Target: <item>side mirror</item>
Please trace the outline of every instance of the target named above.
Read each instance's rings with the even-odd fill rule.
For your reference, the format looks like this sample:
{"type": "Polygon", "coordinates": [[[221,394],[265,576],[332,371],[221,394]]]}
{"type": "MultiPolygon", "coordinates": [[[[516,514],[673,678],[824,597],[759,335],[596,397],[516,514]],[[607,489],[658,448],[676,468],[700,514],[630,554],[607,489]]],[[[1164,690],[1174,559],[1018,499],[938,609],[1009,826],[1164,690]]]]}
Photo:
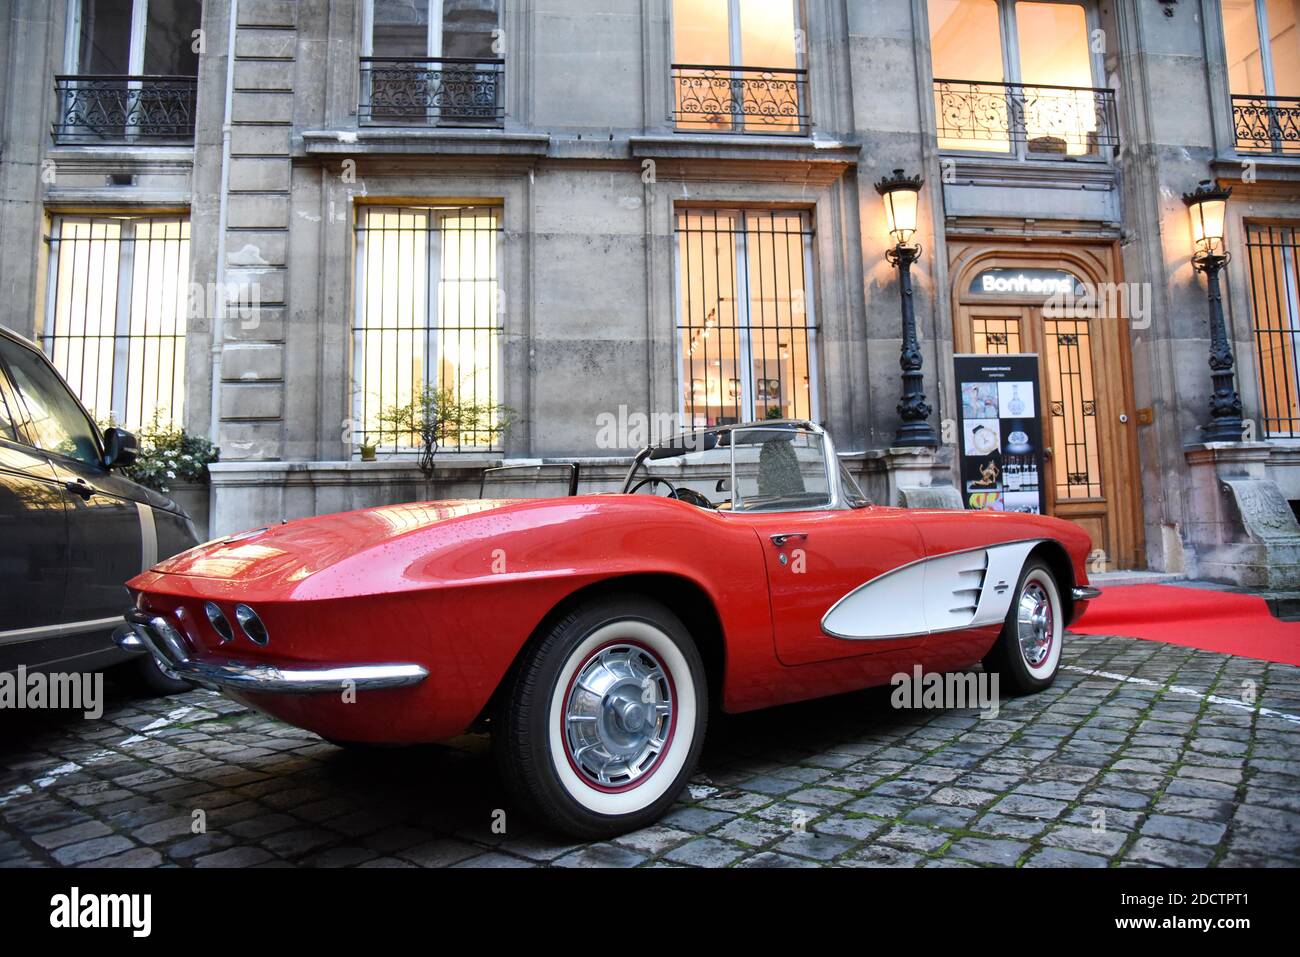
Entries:
{"type": "Polygon", "coordinates": [[[715,492],[731,492],[731,482],[729,478],[722,478],[717,480],[715,488],[715,492]]]}
{"type": "Polygon", "coordinates": [[[136,460],[138,452],[138,441],[133,433],[116,427],[105,429],[103,434],[104,450],[104,465],[108,468],[128,466],[136,460]]]}

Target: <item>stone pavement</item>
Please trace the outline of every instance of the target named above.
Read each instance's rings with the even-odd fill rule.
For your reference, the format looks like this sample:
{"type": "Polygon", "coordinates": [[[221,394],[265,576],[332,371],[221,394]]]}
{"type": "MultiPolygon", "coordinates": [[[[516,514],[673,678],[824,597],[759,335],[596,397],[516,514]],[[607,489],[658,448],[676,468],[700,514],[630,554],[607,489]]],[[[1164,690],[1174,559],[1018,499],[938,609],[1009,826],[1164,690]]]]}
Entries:
{"type": "Polygon", "coordinates": [[[1070,636],[1058,682],[1042,695],[1005,700],[997,719],[981,719],[976,711],[895,711],[885,688],[715,721],[699,773],[678,805],[658,825],[606,842],[576,845],[535,828],[501,793],[481,736],[446,746],[348,753],[204,690],[154,701],[115,696],[97,723],[64,714],[0,714],[0,866],[679,866],[1300,866],[1300,669],[1131,639],[1070,636]],[[497,809],[504,812],[505,834],[493,833],[497,809]],[[1243,696],[1280,716],[1240,705],[1243,696]]]}

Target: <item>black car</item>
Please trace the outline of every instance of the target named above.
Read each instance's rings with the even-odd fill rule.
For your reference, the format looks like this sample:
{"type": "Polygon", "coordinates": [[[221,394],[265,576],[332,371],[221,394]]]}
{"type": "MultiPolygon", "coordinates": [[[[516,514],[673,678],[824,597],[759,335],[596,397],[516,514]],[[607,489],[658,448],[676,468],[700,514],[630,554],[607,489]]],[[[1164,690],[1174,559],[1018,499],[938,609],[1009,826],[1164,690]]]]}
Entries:
{"type": "Polygon", "coordinates": [[[164,676],[149,656],[135,657],[119,650],[110,638],[128,598],[123,583],[155,562],[197,544],[194,526],[182,509],[169,499],[113,472],[133,462],[137,447],[133,434],[113,427],[102,432],[37,345],[0,328],[0,673],[20,667],[48,672],[86,672],[125,662],[148,691],[172,694],[189,686],[164,676]]]}

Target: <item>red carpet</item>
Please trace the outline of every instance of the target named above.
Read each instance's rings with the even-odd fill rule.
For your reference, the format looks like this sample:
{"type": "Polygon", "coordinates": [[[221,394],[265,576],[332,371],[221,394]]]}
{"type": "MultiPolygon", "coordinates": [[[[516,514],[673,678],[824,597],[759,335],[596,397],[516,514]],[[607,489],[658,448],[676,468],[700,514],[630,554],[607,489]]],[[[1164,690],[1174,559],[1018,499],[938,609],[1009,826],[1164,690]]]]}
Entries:
{"type": "Polygon", "coordinates": [[[1126,636],[1261,660],[1300,665],[1300,622],[1282,622],[1273,616],[1262,597],[1173,585],[1131,585],[1103,588],[1102,596],[1091,603],[1080,621],[1070,629],[1082,634],[1126,636]]]}

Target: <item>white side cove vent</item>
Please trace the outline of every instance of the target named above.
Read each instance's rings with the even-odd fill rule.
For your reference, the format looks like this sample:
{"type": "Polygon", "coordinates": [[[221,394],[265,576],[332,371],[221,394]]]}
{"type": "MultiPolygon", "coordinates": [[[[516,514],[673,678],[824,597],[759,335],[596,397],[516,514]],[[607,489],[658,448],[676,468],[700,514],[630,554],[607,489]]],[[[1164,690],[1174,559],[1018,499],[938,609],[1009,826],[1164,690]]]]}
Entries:
{"type": "Polygon", "coordinates": [[[908,564],[862,584],[838,600],[823,617],[822,630],[830,636],[850,640],[881,639],[949,631],[1000,623],[1006,616],[1015,594],[1015,587],[1028,554],[1042,539],[1003,544],[942,555],[908,564]]]}
{"type": "Polygon", "coordinates": [[[927,608],[927,623],[929,631],[937,631],[969,627],[977,613],[988,565],[988,550],[982,549],[948,556],[942,559],[926,562],[926,596],[946,597],[946,603],[927,608]]]}

